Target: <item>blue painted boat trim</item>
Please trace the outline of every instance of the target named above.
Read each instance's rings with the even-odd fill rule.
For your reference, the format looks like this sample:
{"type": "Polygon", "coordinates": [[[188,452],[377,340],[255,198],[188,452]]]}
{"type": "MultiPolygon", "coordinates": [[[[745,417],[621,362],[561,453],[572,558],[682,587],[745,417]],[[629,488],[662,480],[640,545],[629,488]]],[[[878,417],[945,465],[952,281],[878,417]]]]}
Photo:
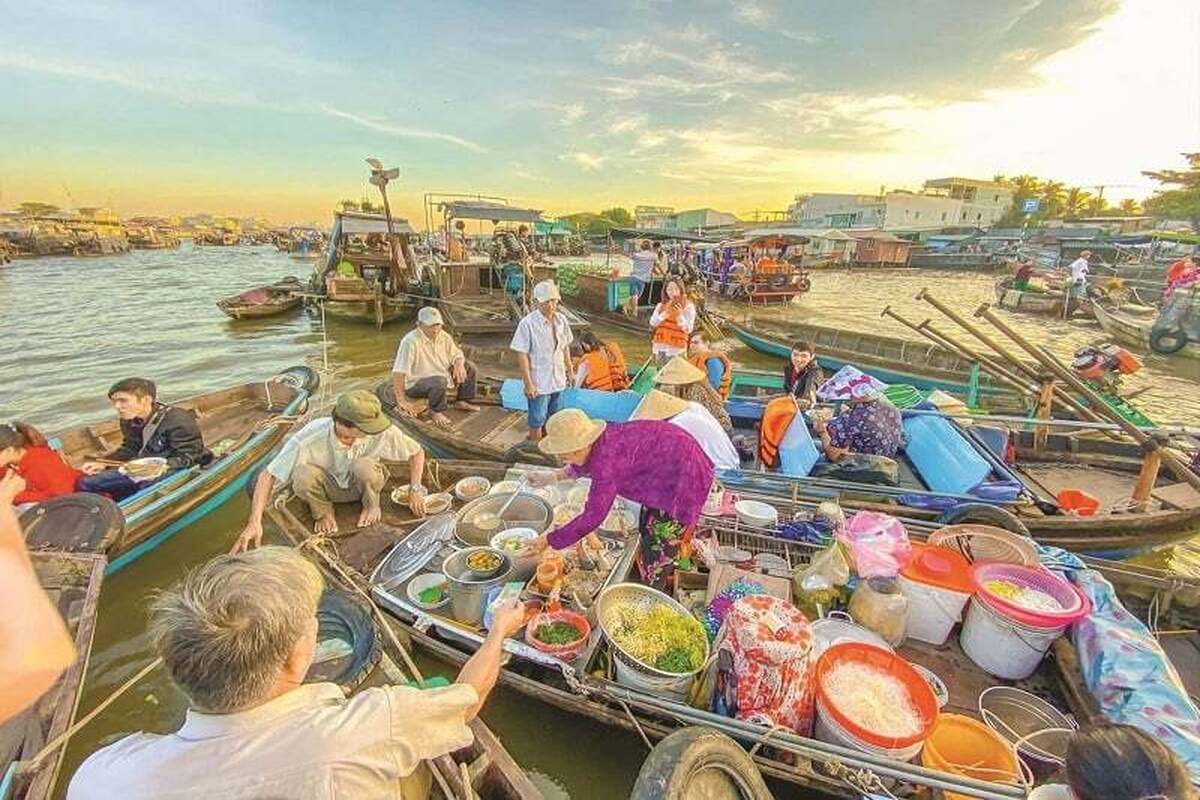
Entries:
{"type": "MultiPolygon", "coordinates": [[[[123,553],[110,560],[105,570],[105,576],[110,576],[169,539],[177,533],[221,506],[246,485],[251,473],[269,460],[275,449],[246,467],[229,484],[203,503],[123,553]]],[[[148,514],[178,502],[199,488],[206,486],[227,474],[242,455],[252,450],[272,435],[272,430],[266,429],[252,437],[238,449],[220,459],[224,463],[205,472],[198,480],[186,481],[192,475],[191,471],[182,471],[127,498],[119,505],[126,506],[138,498],[176,483],[185,484],[126,518],[126,525],[134,524],[148,514]]],[[[309,392],[301,392],[281,413],[287,415],[296,413],[309,398],[309,392]]]]}
{"type": "Polygon", "coordinates": [[[0,779],[0,800],[7,800],[11,793],[18,763],[14,761],[5,772],[2,779],[0,779]]]}

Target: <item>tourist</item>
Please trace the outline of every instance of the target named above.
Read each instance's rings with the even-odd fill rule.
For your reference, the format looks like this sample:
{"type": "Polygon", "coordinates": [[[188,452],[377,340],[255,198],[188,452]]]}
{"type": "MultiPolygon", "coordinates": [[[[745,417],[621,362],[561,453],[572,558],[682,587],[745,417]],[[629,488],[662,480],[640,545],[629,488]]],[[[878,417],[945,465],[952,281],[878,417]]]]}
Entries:
{"type": "Polygon", "coordinates": [[[669,265],[667,255],[660,241],[654,241],[652,247],[655,258],[654,275],[661,278],[667,276],[669,272],[669,265]]]}
{"type": "Polygon", "coordinates": [[[833,463],[839,461],[852,453],[884,456],[893,459],[903,445],[904,437],[901,414],[895,407],[881,398],[877,391],[869,385],[861,384],[852,387],[849,408],[833,419],[826,422],[818,420],[816,426],[821,438],[826,458],[833,463]]]}
{"type": "Polygon", "coordinates": [[[1079,303],[1087,298],[1087,285],[1090,268],[1089,259],[1092,254],[1090,250],[1082,250],[1077,258],[1068,267],[1070,275],[1068,299],[1065,316],[1069,318],[1079,303]]]}
{"type": "Polygon", "coordinates": [[[527,311],[525,292],[526,279],[531,277],[529,262],[530,254],[517,237],[510,231],[498,228],[494,231],[490,255],[491,266],[500,271],[505,299],[510,319],[518,321],[527,311]]]}
{"type": "Polygon", "coordinates": [[[1030,280],[1035,270],[1035,266],[1032,261],[1026,260],[1020,263],[1014,275],[1012,286],[1013,289],[1019,291],[1028,291],[1030,280]]]}
{"type": "Polygon", "coordinates": [[[13,507],[14,499],[27,490],[25,479],[19,473],[0,473],[0,599],[8,612],[0,617],[0,723],[7,721],[26,709],[52,687],[64,671],[74,662],[76,654],[73,642],[58,611],[41,585],[25,545],[25,538],[13,507]]]}
{"type": "Polygon", "coordinates": [[[534,287],[533,294],[536,308],[520,320],[509,347],[517,353],[528,404],[528,437],[530,441],[539,441],[547,418],[557,410],[561,392],[568,387],[568,376],[573,374],[570,358],[570,347],[573,337],[568,321],[558,310],[561,297],[558,288],[552,280],[543,280],[534,287]]]}
{"type": "Polygon", "coordinates": [[[732,431],[732,420],[719,393],[710,386],[705,372],[680,356],[676,356],[658,371],[655,377],[655,384],[666,387],[677,396],[690,402],[696,402],[706,409],[719,423],[722,429],[727,432],[732,431]]]}
{"type": "Polygon", "coordinates": [[[407,334],[401,340],[393,367],[392,377],[397,411],[406,416],[416,416],[419,412],[418,399],[427,398],[431,420],[440,427],[449,427],[452,423],[445,413],[448,407],[448,392],[453,386],[455,391],[455,409],[466,412],[476,412],[479,408],[470,402],[476,395],[476,373],[474,365],[467,361],[462,351],[444,328],[442,316],[437,308],[425,306],[418,313],[418,327],[407,334]]]}
{"type": "Polygon", "coordinates": [[[50,447],[45,437],[33,426],[19,420],[5,424],[0,424],[0,474],[10,471],[20,475],[25,480],[25,488],[13,500],[14,504],[21,508],[75,492],[77,485],[83,474],[67,463],[60,453],[50,447]]]}
{"type": "Polygon", "coordinates": [[[809,342],[802,340],[793,343],[789,355],[789,361],[784,368],[784,384],[785,392],[795,398],[800,410],[807,410],[815,406],[817,401],[816,391],[824,383],[825,377],[816,357],[814,348],[809,342]]]}
{"type": "Polygon", "coordinates": [[[732,380],[732,366],[728,357],[723,353],[712,349],[705,334],[700,331],[693,331],[689,339],[688,354],[688,361],[696,367],[705,371],[709,384],[723,400],[729,397],[732,380]]]}
{"type": "Polygon", "coordinates": [[[105,462],[127,462],[137,459],[155,457],[165,459],[165,471],[155,477],[134,478],[108,464],[88,460],[82,466],[83,476],[77,485],[80,491],[104,494],[118,501],[146,487],[173,472],[210,462],[214,456],[204,445],[200,428],[192,412],[158,402],[156,386],[153,382],[142,378],[126,378],[109,388],[108,397],[119,418],[123,440],[121,446],[103,456],[105,462]]]}
{"type": "Polygon", "coordinates": [[[639,249],[631,255],[632,265],[630,275],[630,299],[626,310],[627,316],[636,317],[641,295],[645,288],[652,281],[657,260],[649,240],[643,240],[640,244],[639,249]]]}
{"type": "Polygon", "coordinates": [[[666,421],[688,432],[700,446],[716,469],[734,469],[740,467],[740,457],[728,434],[714,416],[700,404],[654,389],[643,398],[631,417],[631,421],[644,420],[655,420],[666,421]]]}
{"type": "Polygon", "coordinates": [[[586,477],[592,481],[583,511],[567,524],[533,540],[524,553],[537,554],[549,546],[559,551],[571,547],[605,521],[618,495],[642,505],[639,527],[641,542],[637,558],[642,581],[658,587],[665,586],[673,573],[677,557],[687,557],[691,538],[714,478],[714,466],[695,439],[681,428],[666,422],[649,420],[610,424],[589,418],[582,410],[572,408],[561,410],[548,420],[546,437],[539,442],[539,449],[568,463],[564,469],[531,473],[530,481],[535,485],[546,485],[561,480],[586,477]]]}
{"type": "Polygon", "coordinates": [[[1183,762],[1162,742],[1140,729],[1130,725],[1103,724],[1096,727],[1075,733],[1069,740],[1065,760],[1065,776],[1068,784],[1047,784],[1032,790],[1028,800],[1195,800],[1200,797],[1183,762]]]}
{"type": "Polygon", "coordinates": [[[578,340],[581,352],[574,374],[574,386],[584,388],[603,391],[621,391],[629,387],[629,376],[626,361],[619,344],[614,341],[603,342],[589,330],[581,333],[578,340]]]}
{"type": "Polygon", "coordinates": [[[280,451],[259,475],[254,486],[250,517],[234,548],[234,552],[258,545],[263,537],[262,517],[276,483],[290,484],[294,494],[309,505],[316,534],[332,534],[338,531],[334,504],[359,502],[362,509],[357,521],[358,528],[374,525],[382,519],[381,492],[389,475],[383,461],[408,462],[410,477],[409,505],[414,514],[423,515],[426,491],[422,484],[426,456],[420,445],[395,426],[383,412],[379,399],[368,391],[359,390],[342,394],[337,400],[331,415],[314,419],[285,441],[280,451]]]}
{"type": "Polygon", "coordinates": [[[653,311],[649,323],[652,330],[652,352],[656,359],[661,363],[674,357],[686,354],[688,339],[695,327],[697,315],[695,306],[688,297],[683,283],[677,278],[668,278],[663,285],[662,298],[653,311]]]}
{"type": "Polygon", "coordinates": [[[469,725],[495,685],[503,656],[503,640],[521,627],[525,610],[515,602],[495,610],[492,628],[451,686],[424,689],[393,685],[364,689],[347,700],[339,686],[329,682],[304,683],[318,646],[318,605],[325,585],[319,572],[304,556],[290,548],[266,547],[243,554],[219,556],[198,568],[151,603],[149,628],[166,671],[189,701],[182,727],[173,734],[134,733],[96,752],[80,766],[67,789],[68,800],[178,798],[426,798],[432,776],[423,762],[459,750],[474,741],[469,725]]]}

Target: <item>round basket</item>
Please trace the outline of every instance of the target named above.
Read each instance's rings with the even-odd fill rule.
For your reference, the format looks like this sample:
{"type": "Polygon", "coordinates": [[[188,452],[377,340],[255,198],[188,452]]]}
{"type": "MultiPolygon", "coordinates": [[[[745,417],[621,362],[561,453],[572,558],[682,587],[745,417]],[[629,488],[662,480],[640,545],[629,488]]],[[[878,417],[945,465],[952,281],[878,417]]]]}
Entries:
{"type": "Polygon", "coordinates": [[[1090,613],[1091,607],[1090,601],[1068,580],[1046,570],[1011,564],[979,563],[972,566],[972,579],[975,585],[977,599],[992,609],[1020,624],[1036,628],[1057,628],[1072,624],[1090,613]],[[987,588],[986,583],[998,580],[1005,581],[1049,595],[1062,607],[1058,610],[1029,609],[997,594],[987,588]]]}
{"type": "Polygon", "coordinates": [[[994,562],[1016,564],[1035,568],[1040,564],[1035,543],[1031,539],[1001,528],[979,524],[958,524],[946,526],[930,534],[927,541],[931,545],[955,550],[972,562],[994,562]]]}
{"type": "Polygon", "coordinates": [[[584,616],[566,609],[560,609],[555,611],[543,611],[533,616],[525,626],[525,642],[535,649],[565,661],[573,659],[588,641],[592,628],[584,616]],[[566,644],[556,645],[540,641],[533,635],[539,627],[556,622],[564,622],[573,626],[581,632],[581,637],[575,641],[566,644]]]}
{"type": "Polygon", "coordinates": [[[709,642],[701,627],[701,637],[703,641],[703,656],[700,667],[691,671],[679,673],[665,671],[644,663],[622,649],[612,636],[612,632],[619,623],[620,615],[628,610],[647,615],[656,605],[665,605],[684,617],[692,618],[686,608],[669,596],[645,585],[634,583],[621,583],[606,588],[599,596],[595,607],[598,624],[611,646],[619,666],[623,664],[637,673],[672,684],[694,677],[709,659],[709,642]]]}
{"type": "Polygon", "coordinates": [[[1068,745],[1076,729],[1076,723],[1048,702],[1024,690],[1007,686],[993,686],[984,690],[979,697],[978,704],[981,719],[1014,747],[1021,756],[1043,766],[1060,766],[1064,764],[1068,745]]]}

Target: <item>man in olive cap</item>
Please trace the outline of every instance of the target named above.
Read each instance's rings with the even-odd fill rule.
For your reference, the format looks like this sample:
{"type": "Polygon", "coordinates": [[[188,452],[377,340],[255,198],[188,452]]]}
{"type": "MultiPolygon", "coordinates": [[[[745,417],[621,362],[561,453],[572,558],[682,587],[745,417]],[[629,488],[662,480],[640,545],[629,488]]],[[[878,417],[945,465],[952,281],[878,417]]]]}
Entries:
{"type": "Polygon", "coordinates": [[[395,426],[383,412],[378,398],[369,391],[358,390],[339,396],[331,415],[311,421],[288,439],[278,454],[260,474],[255,484],[250,518],[234,548],[234,552],[258,546],[262,538],[262,517],[276,481],[291,485],[293,492],[308,503],[313,516],[315,534],[329,534],[337,531],[334,503],[362,501],[362,509],[357,525],[362,528],[377,523],[382,517],[380,494],[388,477],[383,461],[408,461],[410,466],[410,506],[415,514],[424,514],[425,489],[422,484],[425,455],[419,444],[395,426]]]}

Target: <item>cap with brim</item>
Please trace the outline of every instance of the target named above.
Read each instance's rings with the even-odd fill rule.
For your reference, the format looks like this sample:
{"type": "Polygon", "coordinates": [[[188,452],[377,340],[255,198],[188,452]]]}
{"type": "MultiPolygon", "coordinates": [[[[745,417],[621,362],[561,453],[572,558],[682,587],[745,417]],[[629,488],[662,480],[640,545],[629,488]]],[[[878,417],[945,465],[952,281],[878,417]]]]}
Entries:
{"type": "Polygon", "coordinates": [[[706,379],[706,375],[704,371],[689,362],[681,356],[675,356],[656,374],[655,383],[663,385],[683,385],[697,382],[706,379]]]}
{"type": "Polygon", "coordinates": [[[654,388],[641,400],[631,417],[632,420],[667,420],[688,409],[688,401],[654,388]]]}
{"type": "Polygon", "coordinates": [[[336,403],[334,413],[338,418],[371,435],[382,433],[392,426],[391,420],[383,413],[380,400],[371,391],[357,390],[340,395],[336,403]]]}
{"type": "Polygon", "coordinates": [[[558,286],[551,280],[543,280],[535,285],[533,291],[533,297],[536,302],[540,303],[547,302],[551,300],[561,300],[561,296],[558,286]]]}
{"type": "Polygon", "coordinates": [[[546,424],[546,436],[539,441],[538,446],[542,452],[552,455],[560,455],[574,452],[584,449],[596,441],[606,428],[607,422],[600,420],[592,420],[581,409],[569,408],[557,412],[549,418],[546,424]]]}
{"type": "Polygon", "coordinates": [[[437,308],[431,306],[427,306],[420,309],[418,313],[418,323],[425,326],[444,324],[442,316],[440,312],[437,308]]]}

